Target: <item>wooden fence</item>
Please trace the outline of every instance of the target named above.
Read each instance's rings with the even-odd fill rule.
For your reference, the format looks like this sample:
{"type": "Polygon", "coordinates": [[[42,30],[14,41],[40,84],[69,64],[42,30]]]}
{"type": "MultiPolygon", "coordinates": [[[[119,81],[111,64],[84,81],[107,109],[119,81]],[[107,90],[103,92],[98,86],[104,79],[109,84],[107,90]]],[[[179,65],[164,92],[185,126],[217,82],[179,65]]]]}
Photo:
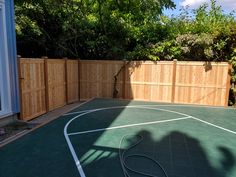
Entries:
{"type": "Polygon", "coordinates": [[[79,101],[79,91],[78,87],[79,83],[78,69],[79,65],[78,66],[79,60],[49,59],[25,59],[21,58],[19,61],[19,79],[20,83],[21,111],[20,115],[22,120],[29,120],[57,108],[73,102],[79,101]]]}
{"type": "Polygon", "coordinates": [[[144,61],[139,62],[111,61],[83,60],[65,60],[61,59],[57,60],[53,59],[19,59],[19,71],[21,99],[21,119],[28,120],[54,109],[79,100],[86,100],[95,97],[112,98],[114,91],[114,76],[119,72],[117,79],[116,87],[117,92],[116,96],[119,98],[176,103],[181,103],[205,105],[220,106],[227,106],[230,83],[230,74],[229,76],[230,65],[226,63],[192,62],[162,61],[158,62],[144,61]]]}
{"type": "MultiPolygon", "coordinates": [[[[109,61],[81,60],[80,63],[80,96],[81,100],[86,100],[90,98],[97,97],[108,98],[112,98],[113,94],[114,75],[117,73],[122,66],[124,62],[120,61],[109,61]]],[[[117,88],[119,92],[119,97],[122,97],[123,93],[122,86],[124,84],[123,77],[123,73],[122,71],[118,78],[117,84],[117,88]]]]}
{"type": "Polygon", "coordinates": [[[155,62],[157,63],[151,62],[132,62],[126,67],[125,86],[125,97],[129,99],[134,99],[151,101],[170,102],[171,102],[172,96],[172,90],[174,85],[173,82],[174,66],[173,62],[155,62]]]}
{"type": "MultiPolygon", "coordinates": [[[[148,62],[131,62],[127,64],[125,68],[121,73],[118,79],[118,84],[117,89],[119,93],[118,97],[127,99],[131,99],[175,103],[181,103],[205,105],[220,106],[227,106],[228,102],[228,96],[230,84],[230,77],[229,73],[230,65],[227,63],[191,62],[164,61],[156,62],[146,61],[148,62]]],[[[81,61],[80,63],[81,73],[80,71],[81,78],[80,85],[81,93],[81,99],[88,99],[94,97],[112,97],[113,87],[114,82],[113,77],[124,63],[120,61],[81,61]]]]}
{"type": "Polygon", "coordinates": [[[43,114],[47,112],[46,100],[46,96],[45,75],[45,65],[44,60],[40,59],[22,59],[20,60],[19,61],[19,71],[20,91],[20,95],[21,99],[20,99],[21,106],[20,104],[21,110],[20,115],[23,120],[28,120],[43,114]]]}

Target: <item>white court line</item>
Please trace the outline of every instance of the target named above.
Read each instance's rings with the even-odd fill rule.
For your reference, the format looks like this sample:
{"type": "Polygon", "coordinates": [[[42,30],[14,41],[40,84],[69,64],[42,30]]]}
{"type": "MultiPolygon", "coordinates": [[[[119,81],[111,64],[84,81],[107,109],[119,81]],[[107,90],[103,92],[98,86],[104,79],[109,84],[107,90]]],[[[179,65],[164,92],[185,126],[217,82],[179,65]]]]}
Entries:
{"type": "Polygon", "coordinates": [[[193,117],[191,118],[201,122],[209,125],[217,128],[225,131],[236,135],[236,132],[222,127],[208,122],[195,117],[193,117]]]}
{"type": "MultiPolygon", "coordinates": [[[[88,99],[88,100],[83,102],[77,106],[72,108],[70,111],[71,112],[71,111],[80,107],[83,106],[83,105],[88,103],[94,100],[96,98],[90,98],[92,99],[88,99]]],[[[64,113],[66,114],[62,114],[62,116],[69,114],[67,115],[71,115],[71,113],[64,113]]],[[[82,112],[82,111],[81,110],[81,112],[82,112]]],[[[73,112],[72,111],[72,113],[73,113],[73,112]]]]}
{"type": "Polygon", "coordinates": [[[68,146],[70,150],[72,156],[74,160],[79,173],[81,177],[86,177],[81,165],[81,164],[77,156],[73,146],[71,142],[67,131],[68,127],[72,121],[73,122],[76,119],[90,113],[99,111],[112,109],[129,108],[138,108],[142,109],[157,110],[168,112],[175,113],[180,115],[185,116],[190,118],[191,116],[186,114],[174,111],[164,109],[156,108],[152,108],[137,106],[117,106],[115,107],[101,108],[87,111],[81,114],[76,116],[67,122],[67,123],[64,128],[64,136],[66,140],[68,146]]]}
{"type": "Polygon", "coordinates": [[[173,119],[163,120],[159,121],[147,122],[134,124],[130,124],[121,126],[117,126],[106,128],[97,129],[85,131],[79,132],[71,133],[67,134],[70,136],[75,135],[85,134],[90,133],[103,131],[110,130],[125,128],[130,127],[134,127],[144,125],[157,124],[162,123],[175,121],[184,120],[192,118],[192,116],[187,116],[189,117],[185,117],[173,119]]]}
{"type": "Polygon", "coordinates": [[[78,114],[89,112],[93,112],[103,110],[116,109],[123,108],[121,109],[126,108],[142,108],[146,109],[159,110],[163,111],[170,112],[186,116],[190,116],[189,115],[175,111],[165,109],[157,108],[152,108],[150,107],[161,106],[168,106],[166,105],[135,105],[131,106],[116,106],[103,108],[91,109],[75,112],[70,113],[62,115],[64,116],[78,114]]]}
{"type": "Polygon", "coordinates": [[[77,156],[73,146],[68,135],[67,130],[68,127],[71,122],[75,119],[85,114],[87,114],[87,111],[86,113],[79,115],[75,117],[69,121],[67,123],[65,127],[64,128],[64,136],[66,140],[68,146],[70,150],[72,156],[74,160],[78,171],[80,175],[80,177],[86,177],[81,165],[79,160],[77,156]]]}
{"type": "MultiPolygon", "coordinates": [[[[235,108],[218,107],[217,106],[213,107],[214,106],[195,105],[197,106],[193,105],[187,105],[183,104],[173,105],[168,104],[164,105],[166,104],[162,105],[157,105],[153,104],[155,105],[133,105],[133,106],[150,107],[159,107],[157,106],[164,107],[186,107],[201,108],[207,108],[218,109],[233,110],[235,109],[236,110],[235,108]]],[[[85,110],[76,112],[66,113],[62,115],[64,116],[78,114],[85,113],[83,112],[92,111],[96,109],[89,109],[85,110]]]]}
{"type": "MultiPolygon", "coordinates": [[[[67,130],[70,123],[74,121],[76,119],[84,115],[94,112],[104,110],[114,109],[127,108],[140,108],[144,109],[157,110],[169,112],[174,113],[185,116],[187,117],[179,118],[177,119],[189,119],[191,118],[207,124],[215,127],[220,129],[231,133],[236,134],[236,132],[232,131],[216,125],[210,123],[197,118],[186,114],[175,111],[173,111],[165,109],[156,108],[152,108],[150,107],[156,106],[172,106],[170,107],[177,106],[196,107],[198,106],[185,105],[136,105],[134,106],[119,106],[113,107],[101,108],[97,109],[80,111],[80,114],[76,116],[69,121],[67,123],[65,127],[64,128],[64,135],[74,160],[78,170],[81,177],[86,177],[79,160],[77,156],[73,146],[70,140],[69,136],[73,134],[68,134],[67,130]],[[148,107],[146,106],[150,106],[148,107]]],[[[103,130],[89,130],[92,131],[105,131],[103,130]]],[[[79,114],[77,113],[72,113],[74,114],[79,114]]],[[[71,113],[70,113],[71,116],[73,114],[71,113]]],[[[82,132],[78,132],[76,133],[80,133],[82,132]]],[[[207,109],[207,106],[203,106],[206,107],[207,109]]],[[[109,128],[106,129],[109,130],[109,128]]],[[[213,106],[212,108],[214,108],[213,106]]],[[[112,128],[111,126],[110,128],[112,128]]],[[[147,123],[148,125],[148,122],[147,123]]]]}
{"type": "Polygon", "coordinates": [[[66,113],[61,116],[66,116],[70,115],[79,114],[91,111],[93,111],[93,109],[89,109],[91,110],[85,110],[76,112],[66,113]]]}
{"type": "Polygon", "coordinates": [[[163,105],[145,105],[148,106],[159,106],[163,107],[161,106],[176,107],[187,107],[200,108],[204,108],[219,109],[232,110],[236,110],[235,108],[227,107],[214,106],[200,105],[194,105],[180,104],[165,104],[163,105]]]}

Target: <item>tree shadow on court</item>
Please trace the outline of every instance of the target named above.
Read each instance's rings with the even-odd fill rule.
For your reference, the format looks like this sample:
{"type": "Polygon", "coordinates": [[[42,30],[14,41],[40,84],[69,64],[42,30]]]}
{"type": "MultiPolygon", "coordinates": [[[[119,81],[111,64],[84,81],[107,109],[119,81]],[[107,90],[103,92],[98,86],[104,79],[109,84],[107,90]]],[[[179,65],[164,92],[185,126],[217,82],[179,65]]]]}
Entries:
{"type": "MultiPolygon", "coordinates": [[[[126,136],[123,141],[121,151],[126,158],[122,159],[128,167],[134,170],[136,170],[142,173],[147,173],[153,176],[160,177],[166,177],[165,172],[170,177],[231,177],[231,173],[235,165],[235,158],[233,153],[227,148],[223,146],[217,147],[216,148],[217,153],[213,156],[208,154],[198,139],[192,137],[185,133],[178,131],[173,131],[166,135],[161,139],[157,141],[154,140],[153,136],[157,136],[146,130],[142,130],[135,135],[126,136]],[[140,143],[133,147],[134,144],[140,140],[140,138],[144,138],[140,143]],[[140,155],[152,158],[153,160],[143,157],[139,157],[136,155],[140,155]]],[[[92,155],[97,153],[101,155],[92,161],[85,163],[84,161],[83,168],[87,176],[93,177],[120,177],[124,176],[119,157],[119,148],[113,148],[96,146],[92,155]]],[[[126,168],[125,168],[131,177],[138,177],[145,176],[133,172],[126,168]]],[[[122,138],[121,136],[116,138],[122,138]]]]}

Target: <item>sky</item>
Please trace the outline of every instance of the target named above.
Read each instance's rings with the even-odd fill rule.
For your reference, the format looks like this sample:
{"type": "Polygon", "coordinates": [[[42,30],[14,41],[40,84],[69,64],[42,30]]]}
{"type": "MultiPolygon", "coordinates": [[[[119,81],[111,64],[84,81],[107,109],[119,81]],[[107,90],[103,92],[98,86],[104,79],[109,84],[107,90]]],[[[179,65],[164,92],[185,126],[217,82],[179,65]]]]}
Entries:
{"type": "MultiPolygon", "coordinates": [[[[166,10],[165,9],[164,14],[170,16],[173,14],[179,14],[179,10],[181,7],[182,6],[189,6],[190,9],[194,9],[198,8],[201,4],[206,3],[210,4],[210,0],[173,0],[176,5],[176,9],[174,10],[166,10]]],[[[229,13],[234,10],[236,10],[236,0],[217,0],[217,5],[220,5],[224,11],[224,12],[229,13]]]]}

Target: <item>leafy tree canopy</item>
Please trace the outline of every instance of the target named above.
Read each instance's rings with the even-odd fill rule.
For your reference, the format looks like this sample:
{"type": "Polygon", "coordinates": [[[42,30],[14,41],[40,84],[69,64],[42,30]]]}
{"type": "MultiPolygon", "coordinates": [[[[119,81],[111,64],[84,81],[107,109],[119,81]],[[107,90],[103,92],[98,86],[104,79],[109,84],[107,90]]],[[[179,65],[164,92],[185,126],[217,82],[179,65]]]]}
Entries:
{"type": "Polygon", "coordinates": [[[140,42],[141,46],[150,41],[155,42],[164,36],[158,33],[163,29],[159,23],[162,12],[165,8],[174,8],[175,6],[171,0],[42,0],[38,1],[28,0],[15,0],[16,22],[16,26],[18,46],[18,53],[27,56],[40,56],[44,55],[53,56],[63,56],[87,58],[122,58],[126,56],[127,51],[132,51],[140,42]]]}

